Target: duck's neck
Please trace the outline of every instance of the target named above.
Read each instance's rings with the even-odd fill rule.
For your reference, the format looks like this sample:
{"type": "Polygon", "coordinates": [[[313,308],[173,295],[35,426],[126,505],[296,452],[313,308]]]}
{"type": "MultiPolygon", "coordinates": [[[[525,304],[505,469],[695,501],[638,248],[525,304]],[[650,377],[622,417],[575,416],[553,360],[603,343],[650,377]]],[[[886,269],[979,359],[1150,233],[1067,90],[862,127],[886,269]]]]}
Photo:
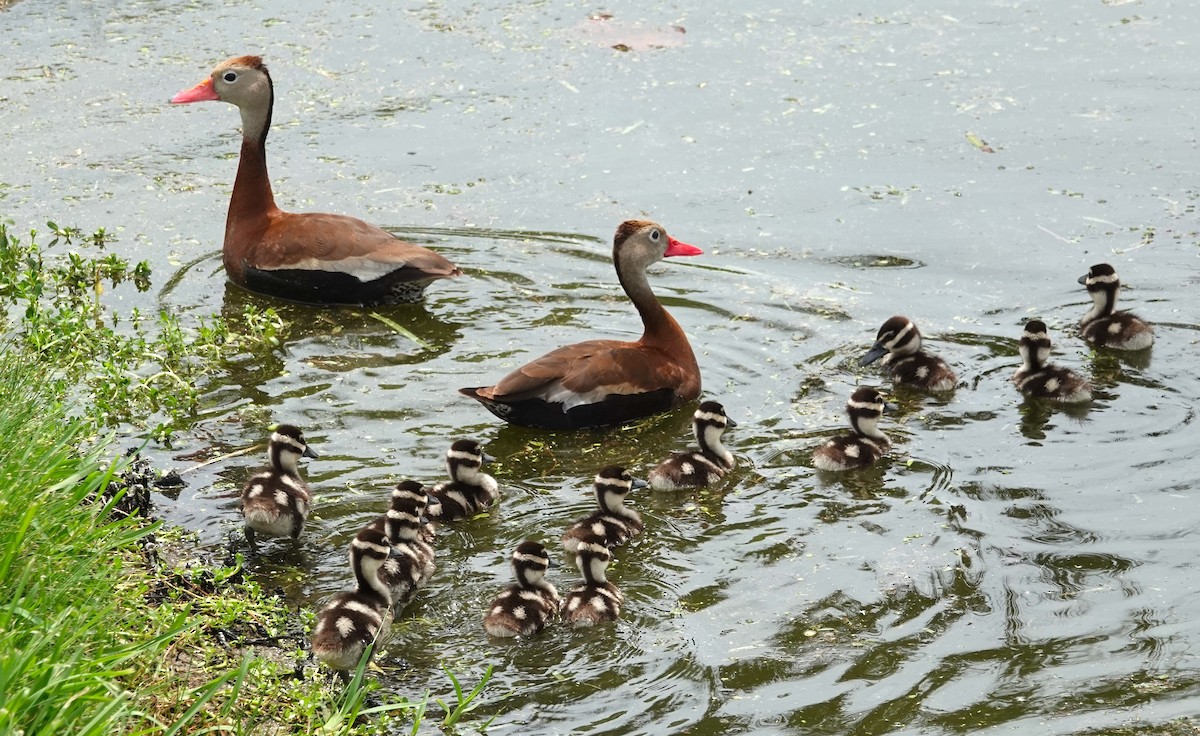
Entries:
{"type": "Polygon", "coordinates": [[[732,465],[732,455],[720,440],[725,429],[708,423],[703,424],[697,423],[694,428],[698,445],[702,453],[709,456],[719,458],[727,465],[732,465]]]}
{"type": "Polygon", "coordinates": [[[1105,285],[1101,288],[1089,291],[1093,301],[1093,308],[1083,317],[1082,322],[1086,323],[1102,317],[1111,315],[1115,309],[1120,284],[1114,283],[1105,285]]]}
{"type": "Polygon", "coordinates": [[[628,297],[638,311],[643,322],[644,331],[641,343],[668,349],[673,355],[680,356],[686,355],[694,357],[689,343],[681,327],[662,305],[650,287],[645,268],[617,261],[616,268],[619,281],[628,297]]]}
{"type": "Polygon", "coordinates": [[[1049,348],[1041,346],[1040,344],[1029,344],[1024,341],[1019,345],[1019,350],[1023,363],[1023,370],[1027,373],[1031,373],[1039,371],[1045,367],[1049,357],[1049,348]]]}
{"type": "Polygon", "coordinates": [[[483,473],[479,467],[470,464],[449,462],[448,466],[450,478],[457,483],[478,487],[485,485],[487,476],[483,473]]]}
{"type": "MultiPolygon", "coordinates": [[[[272,117],[273,89],[268,97],[266,105],[260,108],[240,107],[243,129],[243,138],[238,167],[227,216],[225,241],[227,246],[226,259],[231,258],[227,248],[232,243],[255,242],[267,226],[270,216],[277,211],[268,175],[265,144],[272,117]]],[[[237,263],[233,266],[239,273],[242,265],[237,263]]]]}
{"type": "Polygon", "coordinates": [[[889,442],[887,436],[877,428],[878,420],[878,416],[852,416],[851,423],[854,431],[858,435],[885,442],[889,442]]]}
{"type": "Polygon", "coordinates": [[[394,544],[401,542],[413,542],[419,537],[419,521],[412,515],[406,512],[399,512],[395,510],[389,510],[387,521],[387,533],[389,540],[394,544]]]}
{"type": "Polygon", "coordinates": [[[607,583],[606,576],[606,570],[608,563],[608,559],[600,556],[592,555],[588,555],[586,559],[581,559],[579,566],[583,577],[586,584],[592,586],[603,586],[607,583]]]}
{"type": "Polygon", "coordinates": [[[272,443],[269,447],[268,456],[271,467],[277,471],[293,476],[299,477],[298,466],[299,455],[292,451],[285,445],[281,443],[272,443]]]}
{"type": "Polygon", "coordinates": [[[596,504],[600,509],[606,513],[628,519],[633,518],[634,514],[632,510],[625,508],[625,494],[616,491],[610,488],[600,486],[596,488],[596,504]]]}
{"type": "Polygon", "coordinates": [[[391,591],[378,577],[378,570],[383,561],[387,558],[388,550],[381,548],[377,549],[375,545],[368,545],[359,548],[360,540],[355,540],[351,553],[351,561],[356,581],[356,589],[359,594],[371,595],[381,598],[391,605],[391,591]]]}
{"type": "Polygon", "coordinates": [[[546,581],[544,575],[544,570],[522,567],[517,570],[516,576],[518,583],[521,588],[530,590],[553,589],[553,586],[546,581]]]}

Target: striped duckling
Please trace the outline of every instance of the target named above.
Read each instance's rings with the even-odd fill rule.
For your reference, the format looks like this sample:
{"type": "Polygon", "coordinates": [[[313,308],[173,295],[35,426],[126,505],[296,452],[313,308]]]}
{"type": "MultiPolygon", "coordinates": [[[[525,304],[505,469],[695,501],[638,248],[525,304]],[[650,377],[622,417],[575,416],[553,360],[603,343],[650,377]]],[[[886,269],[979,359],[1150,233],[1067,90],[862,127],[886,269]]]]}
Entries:
{"type": "Polygon", "coordinates": [[[399,613],[412,599],[418,590],[424,586],[435,569],[435,552],[430,540],[428,524],[421,520],[429,498],[421,484],[415,481],[408,480],[402,482],[392,491],[390,507],[386,515],[373,522],[372,528],[383,531],[391,547],[390,553],[379,573],[380,578],[390,589],[394,609],[399,613]]]}
{"type": "Polygon", "coordinates": [[[645,487],[647,482],[633,477],[625,468],[613,465],[604,467],[594,478],[594,492],[599,509],[573,524],[562,536],[563,547],[569,552],[575,553],[580,545],[586,542],[594,542],[606,547],[621,545],[644,530],[644,524],[639,513],[625,506],[624,501],[631,489],[645,487]]]}
{"type": "Polygon", "coordinates": [[[922,349],[922,337],[915,324],[906,317],[897,315],[890,318],[879,329],[874,345],[859,361],[860,366],[871,364],[882,357],[881,364],[896,383],[928,391],[940,392],[954,390],[957,380],[955,373],[944,360],[922,349]]]}
{"type": "Polygon", "coordinates": [[[648,476],[649,486],[655,490],[668,491],[687,488],[704,487],[715,483],[736,466],[734,456],[721,442],[722,435],[727,428],[737,426],[736,422],[728,418],[722,405],[714,401],[704,401],[698,408],[693,417],[693,427],[698,449],[674,454],[651,471],[648,476]]]}
{"type": "Polygon", "coordinates": [[[438,484],[429,490],[429,503],[426,512],[431,519],[448,521],[470,517],[493,503],[498,497],[498,485],[493,477],[481,471],[483,463],[494,459],[483,452],[480,444],[474,440],[462,439],[453,443],[447,454],[446,462],[450,480],[438,484]]]}
{"type": "Polygon", "coordinates": [[[488,635],[505,638],[532,635],[544,628],[547,623],[558,615],[561,599],[555,586],[544,577],[552,562],[544,545],[533,541],[526,541],[519,544],[510,559],[516,583],[495,597],[484,614],[483,626],[488,635]]]}
{"type": "Polygon", "coordinates": [[[380,571],[389,559],[391,548],[384,533],[371,524],[359,531],[350,547],[350,561],[356,584],[354,589],[336,594],[318,613],[316,626],[311,643],[313,652],[317,659],[338,671],[342,679],[349,680],[348,671],[355,669],[364,653],[373,643],[385,641],[389,633],[393,614],[390,590],[380,577],[380,571]]]}
{"type": "Polygon", "coordinates": [[[890,447],[890,439],[876,427],[887,405],[882,394],[874,388],[860,386],[852,395],[846,406],[853,432],[834,437],[814,451],[813,464],[818,470],[833,471],[842,471],[870,466],[885,454],[890,447]]]}
{"type": "Polygon", "coordinates": [[[606,580],[606,570],[612,555],[604,544],[592,541],[578,544],[576,562],[584,578],[583,584],[571,590],[563,599],[562,616],[565,622],[577,627],[592,626],[619,618],[623,595],[617,587],[606,580]]]}
{"type": "Polygon", "coordinates": [[[245,521],[245,536],[252,552],[257,550],[256,533],[274,537],[289,536],[294,540],[298,539],[310,510],[311,492],[299,475],[298,462],[301,457],[317,458],[317,453],[306,444],[300,429],[286,424],[277,427],[271,435],[268,445],[268,466],[250,477],[242,491],[242,511],[245,521]]]}
{"type": "Polygon", "coordinates": [[[1047,363],[1052,349],[1046,326],[1041,320],[1031,320],[1026,323],[1018,348],[1024,364],[1013,375],[1012,380],[1022,393],[1035,398],[1046,399],[1064,403],[1077,403],[1089,401],[1093,398],[1091,386],[1085,379],[1069,369],[1047,363]]]}
{"type": "Polygon", "coordinates": [[[1126,311],[1115,311],[1121,281],[1110,264],[1098,264],[1091,267],[1088,273],[1078,279],[1079,283],[1085,285],[1093,301],[1093,308],[1079,321],[1083,337],[1094,346],[1133,351],[1149,348],[1153,343],[1153,330],[1150,324],[1126,311]]]}

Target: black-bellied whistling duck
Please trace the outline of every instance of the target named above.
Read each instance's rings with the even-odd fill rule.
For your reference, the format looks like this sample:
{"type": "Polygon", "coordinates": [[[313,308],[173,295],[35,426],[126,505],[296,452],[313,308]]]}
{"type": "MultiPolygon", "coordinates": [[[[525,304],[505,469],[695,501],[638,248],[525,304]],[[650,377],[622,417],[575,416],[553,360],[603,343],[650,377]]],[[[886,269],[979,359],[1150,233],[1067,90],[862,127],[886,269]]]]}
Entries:
{"type": "Polygon", "coordinates": [[[738,426],[727,416],[723,406],[716,401],[706,401],[701,403],[693,417],[693,430],[698,445],[696,449],[674,454],[648,473],[649,486],[654,490],[669,491],[691,488],[701,488],[717,483],[726,473],[735,467],[735,458],[723,444],[721,439],[726,428],[738,426]]]}
{"type": "Polygon", "coordinates": [[[492,600],[484,614],[483,627],[489,635],[502,638],[531,635],[543,629],[548,622],[557,617],[561,603],[561,599],[554,585],[544,577],[552,562],[543,544],[532,541],[524,541],[518,546],[512,555],[511,564],[517,582],[498,595],[492,600]]]}
{"type": "Polygon", "coordinates": [[[923,349],[921,334],[913,322],[906,317],[897,315],[890,318],[879,329],[875,344],[859,361],[859,365],[867,365],[883,357],[882,363],[895,382],[929,391],[943,392],[954,390],[957,380],[956,375],[945,361],[923,349]]]}
{"type": "Polygon", "coordinates": [[[583,576],[584,582],[563,596],[561,615],[564,622],[576,627],[592,626],[617,619],[620,614],[620,607],[623,602],[623,595],[617,587],[606,579],[606,570],[611,560],[611,552],[602,542],[586,541],[580,544],[576,551],[576,563],[583,576]]]}
{"type": "Polygon", "coordinates": [[[581,543],[592,541],[611,547],[623,544],[644,530],[644,522],[638,512],[625,506],[625,498],[632,489],[646,487],[646,481],[635,478],[625,468],[613,465],[601,469],[594,479],[594,492],[598,510],[575,522],[562,536],[563,547],[569,552],[575,553],[581,543]]]}
{"type": "Polygon", "coordinates": [[[355,588],[336,594],[319,612],[311,643],[312,652],[318,659],[337,671],[344,681],[350,680],[347,671],[355,669],[367,648],[387,640],[394,614],[390,589],[380,578],[380,570],[389,558],[391,547],[385,534],[373,525],[369,525],[358,532],[351,544],[349,558],[355,577],[355,588]]]}
{"type": "Polygon", "coordinates": [[[428,490],[429,501],[426,510],[428,517],[437,521],[451,521],[471,517],[489,506],[499,497],[497,480],[482,470],[482,464],[495,459],[485,453],[477,440],[461,439],[453,443],[446,456],[446,464],[450,480],[439,483],[428,490]]]}
{"type": "Polygon", "coordinates": [[[1019,350],[1023,363],[1011,378],[1021,392],[1032,397],[1066,403],[1080,403],[1092,400],[1092,387],[1086,380],[1071,370],[1048,362],[1051,350],[1051,343],[1045,323],[1039,320],[1028,320],[1019,343],[1019,350]]]}
{"type": "Polygon", "coordinates": [[[833,471],[842,471],[870,466],[884,455],[890,447],[890,439],[876,427],[879,420],[888,404],[878,390],[868,387],[859,387],[852,395],[846,407],[853,432],[834,437],[813,452],[813,464],[818,470],[833,471]]]}
{"type": "Polygon", "coordinates": [[[245,523],[245,535],[252,552],[257,552],[256,532],[269,536],[290,536],[294,541],[298,539],[310,510],[311,491],[299,474],[298,462],[301,457],[317,458],[317,453],[306,444],[300,429],[286,424],[277,427],[271,435],[268,445],[269,465],[248,479],[241,493],[245,523]]]}
{"type": "Polygon", "coordinates": [[[177,104],[216,100],[238,106],[242,119],[243,138],[238,169],[228,210],[223,251],[224,266],[231,281],[249,290],[284,299],[306,303],[372,305],[417,301],[430,281],[462,274],[451,261],[421,246],[401,241],[381,228],[349,216],[319,213],[287,213],[276,207],[267,171],[265,145],[272,117],[273,85],[267,69],[259,56],[239,56],[224,61],[200,84],[176,94],[170,101],[177,104]]]}
{"type": "Polygon", "coordinates": [[[568,429],[615,425],[675,408],[699,396],[702,376],[685,332],[652,293],[645,269],[665,257],[699,255],[702,250],[671,238],[660,224],[632,219],[618,226],[614,239],[613,260],[620,283],[642,318],[644,333],[638,341],[594,340],[561,347],[515,370],[493,386],[460,389],[460,393],[480,401],[494,415],[512,424],[548,429],[568,429]]]}
{"type": "Polygon", "coordinates": [[[1133,351],[1146,349],[1153,344],[1153,330],[1150,324],[1126,311],[1114,311],[1120,289],[1120,280],[1110,264],[1096,264],[1090,268],[1088,273],[1078,279],[1078,283],[1085,285],[1093,301],[1093,308],[1079,321],[1083,337],[1094,346],[1133,351]]]}
{"type": "Polygon", "coordinates": [[[392,492],[388,511],[369,526],[376,531],[383,531],[391,547],[388,559],[378,572],[379,579],[390,588],[393,608],[398,613],[413,599],[417,591],[425,586],[435,569],[435,551],[431,543],[432,533],[423,517],[428,501],[427,493],[419,482],[408,480],[399,483],[392,492]]]}

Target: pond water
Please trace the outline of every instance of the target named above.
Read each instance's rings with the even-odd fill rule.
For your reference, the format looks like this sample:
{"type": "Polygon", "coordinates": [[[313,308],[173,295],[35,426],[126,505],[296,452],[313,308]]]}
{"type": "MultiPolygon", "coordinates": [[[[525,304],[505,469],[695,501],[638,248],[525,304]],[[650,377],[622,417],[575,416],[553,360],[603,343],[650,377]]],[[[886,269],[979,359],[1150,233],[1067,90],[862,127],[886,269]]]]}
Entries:
{"type": "MultiPolygon", "coordinates": [[[[130,306],[162,306],[194,319],[267,301],[225,285],[218,252],[240,135],[235,110],[224,105],[169,106],[165,101],[230,54],[263,53],[274,74],[277,100],[268,156],[280,206],[360,215],[447,254],[467,276],[431,286],[425,304],[377,310],[420,339],[411,340],[365,310],[277,305],[290,327],[282,347],[268,356],[238,356],[205,390],[204,416],[170,448],[149,448],[157,463],[190,471],[181,497],[158,499],[162,512],[216,550],[238,525],[236,490],[261,460],[259,451],[191,470],[195,461],[259,444],[273,420],[299,424],[322,457],[306,467],[317,505],[300,547],[272,546],[251,571],[304,609],[346,585],[345,546],[400,478],[441,479],[445,449],[459,436],[484,441],[504,497],[492,515],[441,530],[437,575],[399,622],[379,679],[395,693],[448,692],[442,663],[470,682],[497,666],[482,712],[496,733],[715,734],[1191,733],[1200,693],[1200,515],[1194,405],[1200,393],[1194,359],[1200,310],[1185,294],[1196,285],[1199,87],[1194,72],[1200,10],[1183,2],[875,2],[611,3],[479,2],[293,4],[21,1],[1,11],[0,213],[25,230],[50,220],[117,233],[120,254],[150,261],[161,287],[151,295],[113,293],[130,306]],[[725,436],[740,465],[718,488],[688,494],[634,493],[648,531],[617,554],[610,575],[628,599],[620,622],[586,632],[554,628],[517,644],[489,641],[479,624],[484,601],[509,583],[508,554],[524,538],[552,541],[591,505],[590,479],[601,465],[620,462],[640,473],[690,441],[690,407],[618,430],[557,433],[504,426],[455,389],[488,382],[549,348],[595,336],[636,337],[640,328],[608,262],[612,230],[628,217],[650,217],[706,255],[653,267],[652,285],[693,339],[709,397],[721,401],[739,425],[725,436]],[[810,451],[845,425],[843,405],[856,385],[888,383],[857,363],[882,321],[896,312],[910,315],[963,380],[950,397],[897,390],[881,426],[896,442],[888,463],[862,473],[817,474],[810,451]],[[1112,262],[1126,286],[1122,303],[1158,325],[1152,353],[1129,358],[1089,351],[1073,326],[1089,302],[1075,278],[1097,262],[1112,262]],[[1057,361],[1086,373],[1099,389],[1090,409],[1068,413],[1021,399],[1010,384],[1022,322],[1037,315],[1050,325],[1057,361]]],[[[565,589],[577,576],[567,563],[552,576],[565,589]]]]}

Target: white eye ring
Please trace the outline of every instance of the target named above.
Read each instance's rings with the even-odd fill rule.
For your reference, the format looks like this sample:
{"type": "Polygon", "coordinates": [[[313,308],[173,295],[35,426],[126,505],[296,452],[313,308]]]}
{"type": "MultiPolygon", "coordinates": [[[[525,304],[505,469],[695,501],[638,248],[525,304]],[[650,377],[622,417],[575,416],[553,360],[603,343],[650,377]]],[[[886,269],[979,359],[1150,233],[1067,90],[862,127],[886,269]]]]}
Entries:
{"type": "Polygon", "coordinates": [[[653,229],[649,236],[652,241],[658,241],[660,238],[660,231],[657,229],[653,229]]]}
{"type": "Polygon", "coordinates": [[[232,83],[236,81],[238,77],[237,73],[233,71],[228,71],[221,76],[223,80],[228,83],[232,83]]]}

